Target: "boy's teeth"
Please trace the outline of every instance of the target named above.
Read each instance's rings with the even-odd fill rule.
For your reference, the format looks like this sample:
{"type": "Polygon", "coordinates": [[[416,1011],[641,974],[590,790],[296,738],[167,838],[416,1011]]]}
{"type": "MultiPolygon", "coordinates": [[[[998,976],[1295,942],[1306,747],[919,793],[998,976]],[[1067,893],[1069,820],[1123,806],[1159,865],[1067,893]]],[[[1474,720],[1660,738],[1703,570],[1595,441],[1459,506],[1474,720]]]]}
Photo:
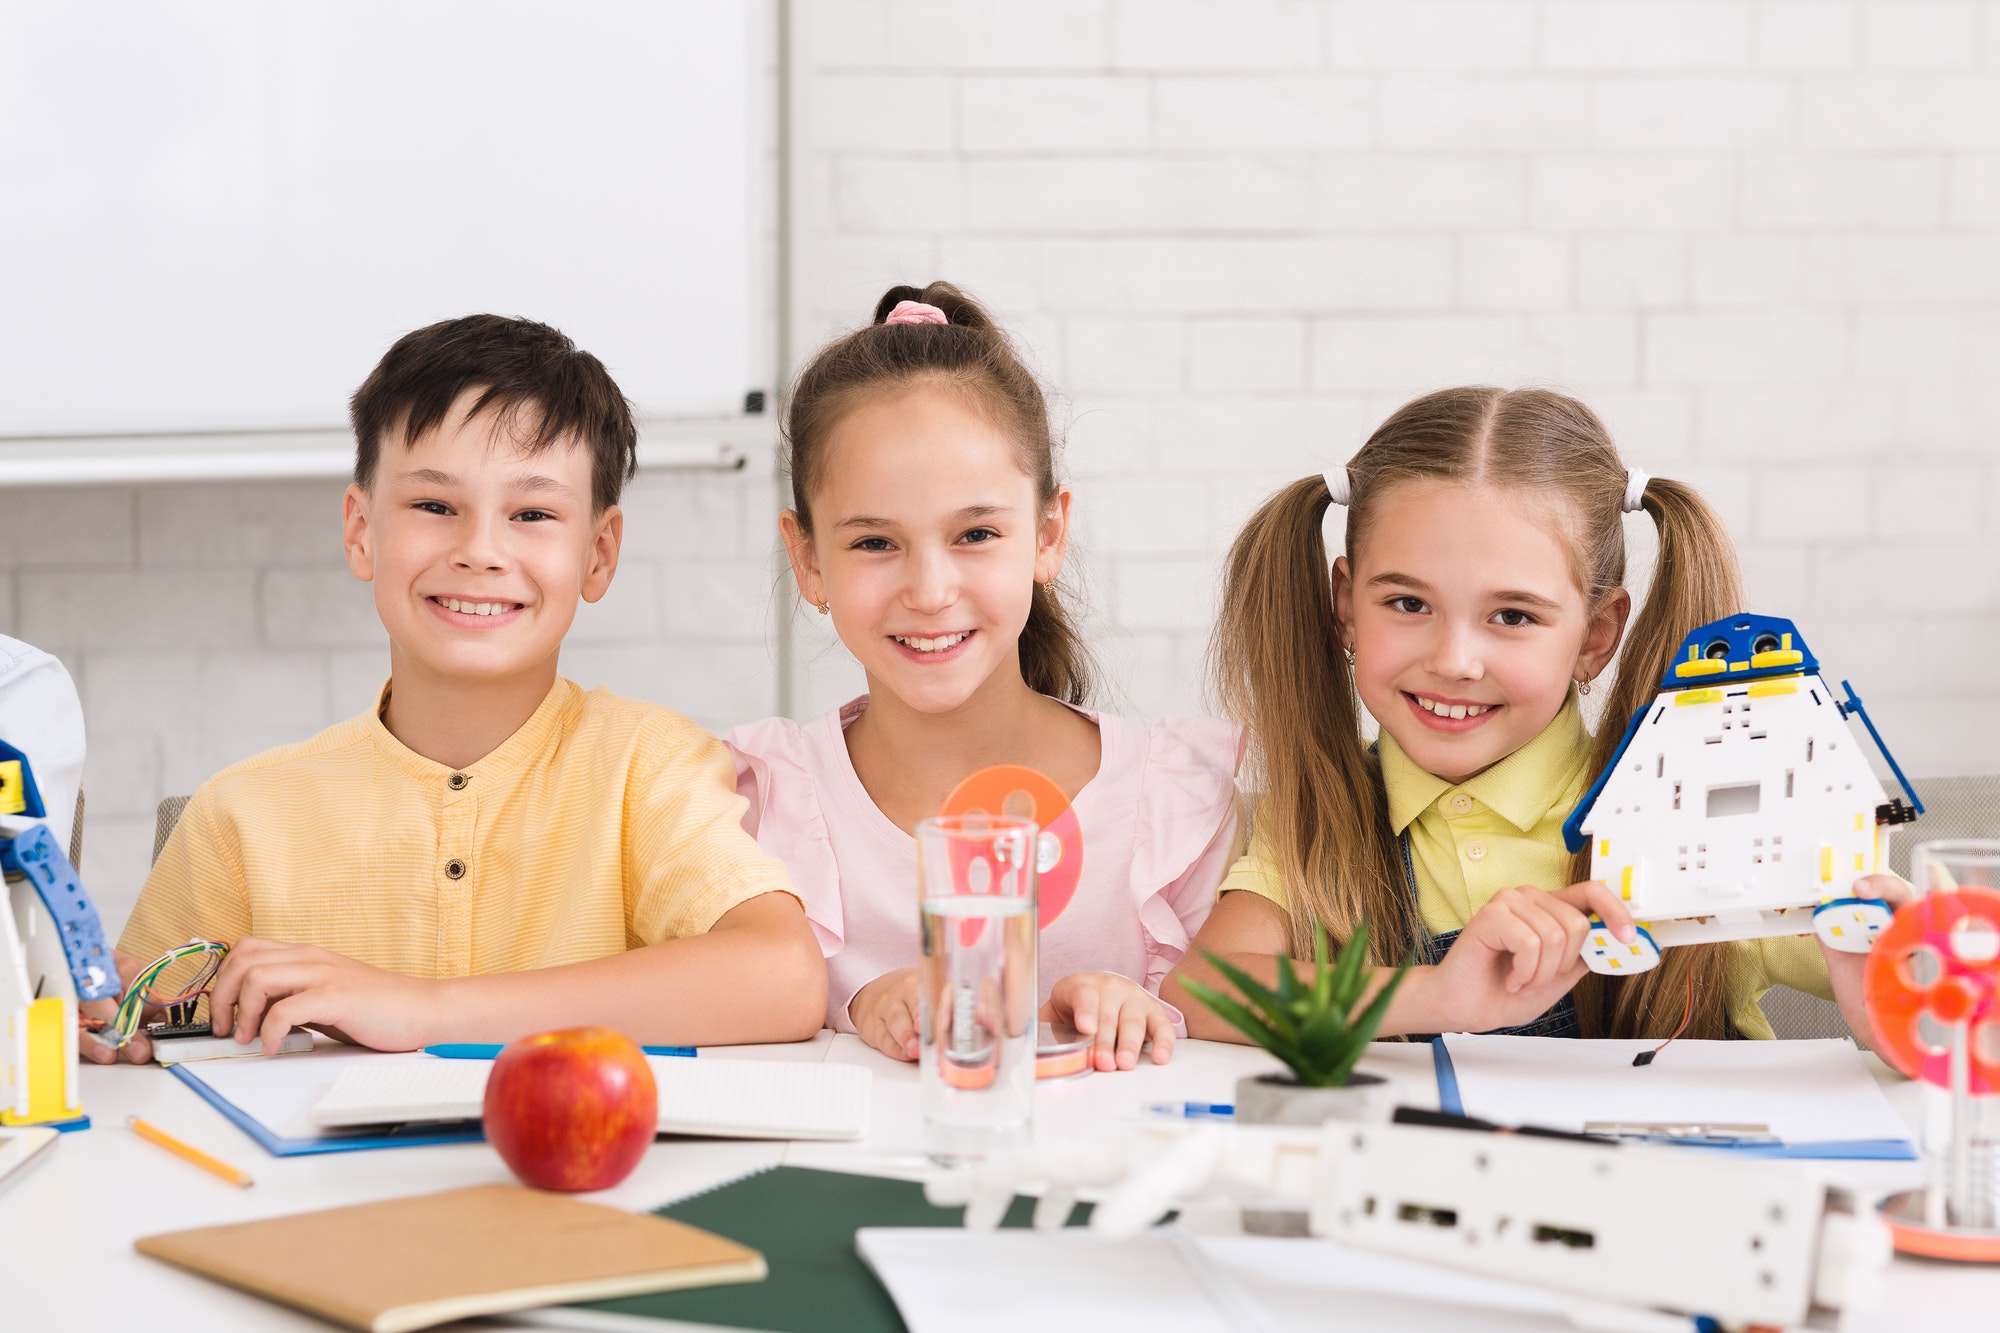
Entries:
{"type": "Polygon", "coordinates": [[[465,614],[482,615],[491,615],[513,609],[514,604],[502,602],[496,603],[474,602],[448,597],[443,597],[437,599],[446,609],[465,614]]]}
{"type": "Polygon", "coordinates": [[[955,634],[935,637],[893,636],[899,642],[920,652],[935,652],[954,647],[968,636],[969,630],[955,634]]]}

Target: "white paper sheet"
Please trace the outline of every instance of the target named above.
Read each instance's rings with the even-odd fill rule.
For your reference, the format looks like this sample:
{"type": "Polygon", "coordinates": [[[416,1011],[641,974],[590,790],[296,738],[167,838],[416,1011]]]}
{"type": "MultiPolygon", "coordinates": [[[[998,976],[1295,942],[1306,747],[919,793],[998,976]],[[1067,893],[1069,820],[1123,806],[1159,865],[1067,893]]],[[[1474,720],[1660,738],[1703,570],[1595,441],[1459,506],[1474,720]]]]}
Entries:
{"type": "Polygon", "coordinates": [[[1908,1138],[1908,1129],[1866,1069],[1856,1048],[1845,1039],[1785,1041],[1675,1041],[1648,1066],[1633,1067],[1633,1055],[1659,1045],[1651,1040],[1580,1041],[1571,1039],[1453,1034],[1444,1037],[1465,1114],[1499,1123],[1581,1131],[1587,1122],[1709,1124],[1762,1124],[1787,1144],[1908,1138]]]}
{"type": "MultiPolygon", "coordinates": [[[[871,1075],[865,1068],[770,1061],[648,1056],[658,1092],[658,1128],[661,1133],[710,1137],[781,1139],[855,1139],[867,1132],[871,1098],[871,1075]]],[[[420,1063],[375,1062],[347,1069],[311,1109],[311,1122],[327,1128],[480,1119],[492,1061],[424,1057],[420,1063]]]]}
{"type": "Polygon", "coordinates": [[[312,1122],[310,1110],[346,1070],[362,1067],[437,1063],[437,1058],[419,1053],[381,1053],[328,1043],[309,1053],[263,1058],[200,1061],[178,1067],[186,1074],[195,1077],[281,1138],[310,1139],[326,1136],[331,1132],[312,1122]]]}
{"type": "Polygon", "coordinates": [[[910,1333],[1016,1333],[1023,1329],[1142,1329],[1152,1333],[1409,1333],[1562,1333],[1578,1324],[1643,1333],[1688,1329],[1685,1318],[1566,1299],[1544,1290],[1353,1250],[1324,1240],[1233,1236],[1193,1237],[1171,1226],[1115,1242],[1076,1228],[1051,1236],[1027,1231],[973,1232],[955,1228],[864,1228],[857,1233],[857,1249],[891,1294],[910,1333]]]}

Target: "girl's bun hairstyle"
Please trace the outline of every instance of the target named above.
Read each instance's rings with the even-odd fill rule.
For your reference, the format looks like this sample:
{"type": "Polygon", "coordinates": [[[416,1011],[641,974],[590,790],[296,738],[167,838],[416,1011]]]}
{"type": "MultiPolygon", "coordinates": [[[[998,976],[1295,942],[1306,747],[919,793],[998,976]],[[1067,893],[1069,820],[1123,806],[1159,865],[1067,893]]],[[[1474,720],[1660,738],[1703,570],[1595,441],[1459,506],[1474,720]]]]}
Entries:
{"type": "MultiPolygon", "coordinates": [[[[1388,816],[1379,763],[1361,738],[1361,710],[1336,617],[1322,523],[1332,497],[1324,474],[1285,486],[1250,519],[1230,550],[1209,661],[1223,709],[1251,729],[1253,766],[1262,787],[1256,829],[1271,849],[1289,894],[1293,953],[1310,957],[1315,919],[1342,941],[1366,920],[1374,963],[1394,964],[1415,948],[1425,931],[1388,816]]],[[[1603,424],[1585,404],[1557,392],[1470,386],[1416,398],[1389,417],[1345,467],[1351,491],[1344,544],[1351,567],[1375,520],[1378,498],[1401,481],[1436,480],[1518,489],[1553,499],[1552,516],[1568,548],[1573,578],[1592,607],[1622,585],[1627,567],[1622,517],[1629,472],[1603,424]]],[[[1723,523],[1696,490],[1670,479],[1649,479],[1641,503],[1657,527],[1660,548],[1651,587],[1627,632],[1591,758],[1591,780],[1610,762],[1629,716],[1648,703],[1687,631],[1746,608],[1734,547],[1723,523]]],[[[1632,979],[1585,978],[1575,993],[1585,1036],[1666,1036],[1680,1022],[1691,972],[1695,1005],[1686,1036],[1728,1036],[1727,944],[1669,950],[1660,967],[1632,979]]],[[[1588,876],[1587,851],[1571,865],[1572,880],[1588,876]]]]}
{"type": "MultiPolygon", "coordinates": [[[[782,462],[791,483],[793,506],[806,533],[812,530],[811,502],[826,463],[826,442],[840,418],[867,395],[899,393],[929,383],[960,393],[1015,441],[1022,471],[1034,481],[1037,499],[1046,506],[1057,496],[1056,444],[1043,391],[1008,337],[979,302],[950,283],[936,281],[922,287],[894,285],[876,302],[871,322],[824,345],[795,380],[784,412],[782,462]],[[936,308],[947,321],[884,322],[905,301],[936,308]]],[[[1031,688],[1075,705],[1088,701],[1094,688],[1095,668],[1059,585],[1036,583],[1027,623],[1018,640],[1022,675],[1031,688]]]]}

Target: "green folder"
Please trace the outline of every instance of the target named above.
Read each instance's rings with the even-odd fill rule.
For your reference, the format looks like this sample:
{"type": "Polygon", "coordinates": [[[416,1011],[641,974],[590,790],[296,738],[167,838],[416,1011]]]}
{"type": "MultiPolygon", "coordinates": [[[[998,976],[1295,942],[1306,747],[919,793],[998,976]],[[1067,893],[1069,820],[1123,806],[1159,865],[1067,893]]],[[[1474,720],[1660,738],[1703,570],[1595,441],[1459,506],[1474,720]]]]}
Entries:
{"type": "MultiPolygon", "coordinates": [[[[775,1167],[658,1210],[659,1214],[754,1247],[765,1255],[769,1275],[763,1282],[678,1291],[592,1303],[577,1308],[609,1313],[786,1333],[906,1333],[890,1297],[856,1253],[854,1233],[860,1227],[958,1226],[964,1210],[933,1207],[925,1200],[920,1183],[792,1167],[775,1167]]],[[[1002,1225],[1025,1228],[1032,1215],[1033,1201],[1017,1197],[1002,1225]]],[[[1072,1215],[1072,1226],[1088,1220],[1086,1204],[1072,1215]]]]}

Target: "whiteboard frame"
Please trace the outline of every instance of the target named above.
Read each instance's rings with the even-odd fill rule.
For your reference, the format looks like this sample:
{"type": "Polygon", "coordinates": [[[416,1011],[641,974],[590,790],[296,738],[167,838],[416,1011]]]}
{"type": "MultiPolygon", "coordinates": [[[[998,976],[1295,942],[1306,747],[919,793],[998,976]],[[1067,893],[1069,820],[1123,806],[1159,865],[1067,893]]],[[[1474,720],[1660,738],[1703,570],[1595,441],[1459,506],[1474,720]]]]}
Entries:
{"type": "MultiPolygon", "coordinates": [[[[745,86],[749,97],[745,210],[750,262],[748,303],[755,312],[746,331],[751,393],[762,392],[763,412],[654,416],[638,419],[640,470],[741,471],[752,456],[775,450],[785,320],[789,306],[783,250],[790,230],[782,216],[788,156],[778,122],[782,102],[779,10],[787,0],[760,0],[750,20],[745,86]]],[[[354,435],[345,428],[307,429],[276,428],[193,432],[172,430],[42,435],[0,434],[0,487],[126,484],[332,477],[351,474],[355,456],[354,435]]]]}

